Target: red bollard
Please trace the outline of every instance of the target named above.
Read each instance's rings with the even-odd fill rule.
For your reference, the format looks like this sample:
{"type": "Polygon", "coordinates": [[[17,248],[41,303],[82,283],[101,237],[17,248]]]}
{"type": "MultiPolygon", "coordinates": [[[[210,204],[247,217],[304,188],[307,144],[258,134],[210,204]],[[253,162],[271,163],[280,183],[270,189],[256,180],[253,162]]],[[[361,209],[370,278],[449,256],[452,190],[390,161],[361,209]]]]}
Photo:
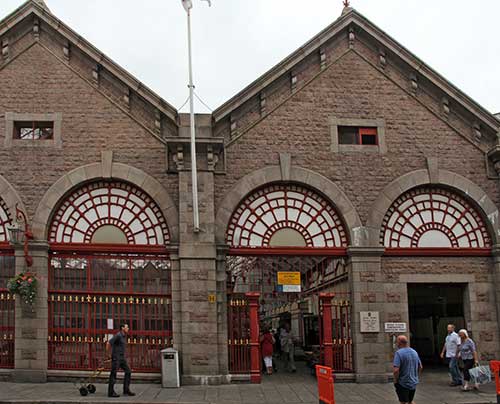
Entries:
{"type": "Polygon", "coordinates": [[[333,371],[331,368],[324,366],[316,365],[316,373],[318,384],[318,388],[319,404],[335,404],[334,393],[333,371]]]}
{"type": "Polygon", "coordinates": [[[494,372],[495,378],[496,388],[497,400],[497,404],[500,404],[500,373],[499,375],[500,369],[500,361],[490,361],[490,367],[493,372],[494,372]]]}

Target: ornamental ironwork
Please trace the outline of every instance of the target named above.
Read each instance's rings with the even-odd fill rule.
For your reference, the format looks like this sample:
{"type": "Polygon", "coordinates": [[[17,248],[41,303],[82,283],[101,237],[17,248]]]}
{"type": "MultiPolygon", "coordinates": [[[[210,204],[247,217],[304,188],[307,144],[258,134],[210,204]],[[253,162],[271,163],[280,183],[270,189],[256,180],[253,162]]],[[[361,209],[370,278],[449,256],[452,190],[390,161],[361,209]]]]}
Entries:
{"type": "Polygon", "coordinates": [[[11,223],[11,221],[8,209],[3,199],[0,196],[0,242],[7,242],[8,240],[7,228],[11,223]]]}
{"type": "Polygon", "coordinates": [[[324,197],[309,189],[296,185],[277,184],[264,187],[247,196],[233,213],[227,231],[227,243],[233,247],[262,247],[285,246],[288,239],[293,241],[287,246],[296,247],[331,247],[347,247],[348,239],[344,224],[333,206],[324,197]]]}
{"type": "Polygon", "coordinates": [[[53,218],[49,234],[49,241],[59,243],[89,243],[96,242],[96,235],[100,232],[99,240],[106,237],[117,237],[120,243],[140,245],[161,245],[168,244],[170,238],[167,224],[160,209],[150,196],[135,186],[122,182],[111,182],[101,181],[88,184],[79,188],[67,197],[60,205],[53,218]]]}
{"type": "Polygon", "coordinates": [[[398,198],[389,209],[383,221],[380,241],[385,247],[394,248],[486,248],[491,247],[491,241],[484,220],[477,210],[463,197],[447,189],[434,187],[421,187],[410,190],[398,198]]]}

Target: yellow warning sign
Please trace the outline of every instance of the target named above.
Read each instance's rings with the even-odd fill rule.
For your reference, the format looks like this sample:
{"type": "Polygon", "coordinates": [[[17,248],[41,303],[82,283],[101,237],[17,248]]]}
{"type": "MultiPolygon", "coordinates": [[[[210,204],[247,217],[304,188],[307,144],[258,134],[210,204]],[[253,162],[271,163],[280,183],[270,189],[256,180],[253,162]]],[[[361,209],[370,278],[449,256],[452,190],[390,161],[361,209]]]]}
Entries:
{"type": "Polygon", "coordinates": [[[301,283],[300,272],[278,272],[278,285],[300,285],[301,283]]]}

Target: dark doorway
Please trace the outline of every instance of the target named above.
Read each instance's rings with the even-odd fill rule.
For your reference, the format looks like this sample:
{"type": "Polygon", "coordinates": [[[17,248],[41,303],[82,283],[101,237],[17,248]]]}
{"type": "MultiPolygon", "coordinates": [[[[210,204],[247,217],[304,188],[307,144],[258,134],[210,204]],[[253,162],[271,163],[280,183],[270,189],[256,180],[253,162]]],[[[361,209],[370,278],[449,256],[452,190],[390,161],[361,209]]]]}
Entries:
{"type": "Polygon", "coordinates": [[[457,330],[465,327],[464,312],[464,298],[466,289],[466,285],[462,284],[408,284],[408,296],[410,329],[411,343],[413,348],[417,350],[424,364],[436,366],[443,363],[439,357],[447,332],[446,330],[447,324],[455,324],[457,330]]]}

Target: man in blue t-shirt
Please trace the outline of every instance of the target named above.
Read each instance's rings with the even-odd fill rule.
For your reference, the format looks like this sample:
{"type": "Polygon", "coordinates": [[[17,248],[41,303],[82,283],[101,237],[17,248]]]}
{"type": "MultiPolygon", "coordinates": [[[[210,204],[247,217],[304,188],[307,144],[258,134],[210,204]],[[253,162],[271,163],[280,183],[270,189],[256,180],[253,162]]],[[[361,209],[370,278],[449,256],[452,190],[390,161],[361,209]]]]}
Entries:
{"type": "Polygon", "coordinates": [[[394,355],[393,368],[394,382],[399,401],[402,404],[414,404],[414,398],[416,387],[419,382],[419,374],[423,368],[418,354],[414,349],[410,348],[407,337],[403,335],[397,336],[397,345],[398,349],[394,355]]]}

